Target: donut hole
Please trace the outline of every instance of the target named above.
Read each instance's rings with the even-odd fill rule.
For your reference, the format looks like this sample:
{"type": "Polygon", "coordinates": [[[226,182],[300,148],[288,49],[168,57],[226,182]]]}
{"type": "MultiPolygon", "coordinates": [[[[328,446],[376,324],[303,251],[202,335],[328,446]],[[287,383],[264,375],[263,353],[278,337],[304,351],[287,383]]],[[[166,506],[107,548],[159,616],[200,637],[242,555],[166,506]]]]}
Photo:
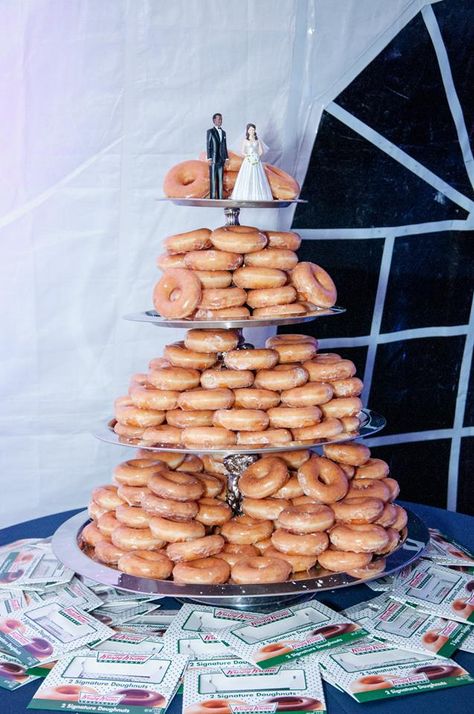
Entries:
{"type": "Polygon", "coordinates": [[[178,301],[181,297],[182,293],[181,289],[177,287],[172,290],[169,296],[169,300],[172,302],[178,301]]]}

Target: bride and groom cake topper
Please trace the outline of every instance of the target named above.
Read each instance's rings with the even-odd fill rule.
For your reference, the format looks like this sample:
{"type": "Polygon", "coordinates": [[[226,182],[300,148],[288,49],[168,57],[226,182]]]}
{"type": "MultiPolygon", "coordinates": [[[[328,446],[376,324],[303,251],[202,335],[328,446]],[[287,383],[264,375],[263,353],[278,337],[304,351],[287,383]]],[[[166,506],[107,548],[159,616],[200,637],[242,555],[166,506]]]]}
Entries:
{"type": "MultiPolygon", "coordinates": [[[[256,124],[248,123],[246,127],[245,137],[242,142],[241,152],[244,158],[237,176],[231,196],[231,200],[250,200],[269,201],[273,199],[272,192],[261,159],[266,147],[264,143],[258,138],[256,124]]],[[[223,117],[221,113],[215,113],[212,118],[214,126],[207,131],[206,143],[207,159],[209,166],[210,191],[209,195],[211,199],[223,199],[223,189],[224,167],[229,160],[225,132],[222,128],[223,117]]]]}

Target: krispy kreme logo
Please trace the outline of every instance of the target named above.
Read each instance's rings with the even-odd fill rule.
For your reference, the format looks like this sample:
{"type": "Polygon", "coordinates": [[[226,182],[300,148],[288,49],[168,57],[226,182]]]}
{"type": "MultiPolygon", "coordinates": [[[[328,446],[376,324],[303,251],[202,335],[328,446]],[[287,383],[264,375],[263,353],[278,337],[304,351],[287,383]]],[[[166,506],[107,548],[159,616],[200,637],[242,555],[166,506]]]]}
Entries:
{"type": "Polygon", "coordinates": [[[398,603],[394,603],[387,607],[387,608],[384,613],[380,615],[380,619],[384,621],[389,620],[394,614],[398,612],[401,607],[402,606],[398,603]]]}
{"type": "Polygon", "coordinates": [[[284,619],[289,617],[293,615],[293,610],[287,609],[259,618],[253,620],[251,625],[258,627],[264,625],[284,619]]]}
{"type": "Polygon", "coordinates": [[[101,662],[135,664],[142,664],[146,662],[150,659],[150,655],[126,654],[122,654],[107,652],[99,653],[97,657],[97,661],[101,662]]]}
{"type": "Polygon", "coordinates": [[[350,652],[354,654],[364,654],[372,652],[376,652],[388,650],[389,648],[384,645],[380,643],[381,644],[374,644],[370,645],[358,646],[350,648],[350,652]]]}
{"type": "MultiPolygon", "coordinates": [[[[253,675],[261,675],[263,671],[259,668],[255,667],[240,667],[238,668],[231,668],[222,670],[224,675],[228,677],[235,677],[253,675]]],[[[279,667],[274,667],[265,669],[265,675],[272,674],[276,674],[280,669],[279,667]]]]}
{"type": "Polygon", "coordinates": [[[218,609],[214,611],[214,616],[217,618],[229,620],[245,621],[254,620],[253,616],[247,613],[235,612],[230,610],[222,609],[218,609]]]}

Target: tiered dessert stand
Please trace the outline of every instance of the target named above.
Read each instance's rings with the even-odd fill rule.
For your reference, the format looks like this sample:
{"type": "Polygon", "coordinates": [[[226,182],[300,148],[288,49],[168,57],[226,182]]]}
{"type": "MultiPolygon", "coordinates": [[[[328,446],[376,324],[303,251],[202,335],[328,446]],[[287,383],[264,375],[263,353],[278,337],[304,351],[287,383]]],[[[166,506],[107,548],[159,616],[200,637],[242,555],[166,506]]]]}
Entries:
{"type": "MultiPolygon", "coordinates": [[[[81,550],[81,531],[90,520],[87,511],[83,511],[62,524],[53,537],[53,548],[58,558],[77,573],[98,582],[137,593],[149,593],[186,600],[196,600],[206,604],[253,609],[272,608],[291,601],[310,598],[319,592],[350,586],[362,582],[344,573],[320,572],[317,568],[294,576],[292,580],[283,583],[250,585],[225,584],[219,585],[180,585],[171,580],[156,580],[128,575],[93,560],[81,550]]],[[[113,431],[114,419],[99,429],[95,436],[105,442],[123,446],[147,448],[155,452],[166,451],[193,454],[222,455],[228,472],[228,502],[236,515],[240,512],[239,476],[259,455],[294,450],[313,449],[324,444],[370,437],[386,425],[384,417],[368,409],[362,409],[360,430],[357,435],[349,435],[329,441],[307,442],[295,442],[281,446],[257,447],[234,446],[217,449],[206,448],[192,449],[166,443],[151,447],[126,441],[113,431]]],[[[153,310],[127,315],[125,319],[150,323],[158,327],[207,328],[234,329],[251,328],[306,323],[325,316],[337,315],[344,312],[344,308],[334,307],[329,309],[321,308],[305,315],[278,318],[226,320],[165,319],[153,310]]],[[[406,535],[398,549],[388,556],[384,575],[388,575],[407,565],[419,557],[429,540],[428,529],[416,515],[409,511],[406,535]]],[[[238,225],[240,208],[283,208],[299,201],[242,201],[202,199],[168,199],[179,205],[224,208],[227,225],[238,225]]]]}

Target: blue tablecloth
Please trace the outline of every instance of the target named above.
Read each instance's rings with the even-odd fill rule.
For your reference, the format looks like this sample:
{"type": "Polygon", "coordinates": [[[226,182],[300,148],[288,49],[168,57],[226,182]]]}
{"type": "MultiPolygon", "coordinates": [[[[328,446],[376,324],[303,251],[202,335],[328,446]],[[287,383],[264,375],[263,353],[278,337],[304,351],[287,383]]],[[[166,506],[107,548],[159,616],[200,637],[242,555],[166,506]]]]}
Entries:
{"type": "MultiPolygon", "coordinates": [[[[458,714],[469,711],[473,708],[469,703],[474,697],[474,685],[432,692],[422,695],[408,696],[386,702],[373,702],[366,704],[359,704],[334,688],[325,684],[326,703],[329,714],[343,713],[356,714],[366,709],[372,714],[401,714],[409,711],[415,707],[420,711],[429,711],[429,714],[446,714],[449,710],[458,714]]],[[[449,512],[440,509],[399,501],[419,515],[428,526],[436,527],[474,552],[474,518],[461,514],[449,512]]],[[[21,538],[32,537],[45,537],[51,535],[60,524],[79,511],[69,511],[40,518],[0,530],[0,546],[21,538]]],[[[341,590],[330,591],[318,596],[319,600],[339,610],[372,597],[376,594],[363,584],[341,590]]],[[[38,682],[34,682],[13,692],[0,689],[0,714],[25,714],[27,706],[38,686],[38,682]]],[[[474,655],[458,652],[453,658],[474,675],[474,655]]],[[[177,695],[168,709],[169,714],[179,714],[182,709],[181,696],[177,695]]],[[[167,599],[162,601],[162,606],[169,609],[181,606],[175,601],[167,599]]],[[[39,714],[46,714],[46,710],[34,710],[39,714]]]]}

